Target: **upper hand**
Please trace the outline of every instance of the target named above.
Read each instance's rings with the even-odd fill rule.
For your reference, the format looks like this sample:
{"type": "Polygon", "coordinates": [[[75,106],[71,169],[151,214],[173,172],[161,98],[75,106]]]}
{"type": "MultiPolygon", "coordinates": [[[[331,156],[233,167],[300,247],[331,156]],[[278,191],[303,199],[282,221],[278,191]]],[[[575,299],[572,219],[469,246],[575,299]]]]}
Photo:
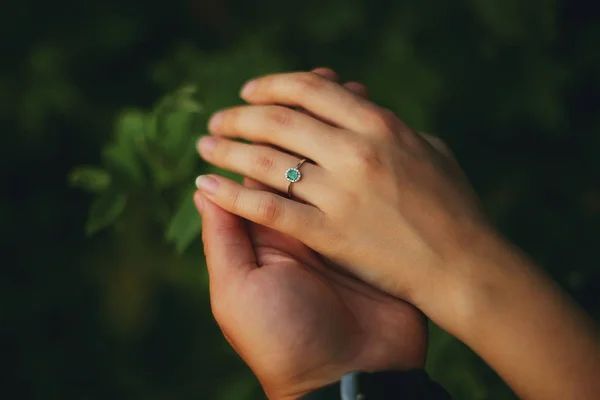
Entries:
{"type": "Polygon", "coordinates": [[[492,231],[467,180],[448,150],[439,139],[425,138],[410,128],[391,112],[314,73],[302,72],[267,76],[247,83],[241,96],[252,105],[232,108],[214,115],[208,125],[213,136],[203,138],[199,145],[201,156],[215,165],[242,174],[283,192],[288,188],[283,173],[299,161],[291,153],[313,160],[314,164],[306,163],[301,167],[302,179],[293,185],[293,195],[303,203],[268,192],[251,189],[219,176],[205,176],[200,181],[205,195],[221,207],[247,219],[290,235],[343,266],[363,280],[388,293],[407,299],[420,306],[438,290],[445,290],[452,271],[492,231]],[[282,148],[285,152],[264,145],[239,143],[229,138],[241,138],[282,148]],[[320,120],[289,108],[270,104],[304,108],[320,120]]]}

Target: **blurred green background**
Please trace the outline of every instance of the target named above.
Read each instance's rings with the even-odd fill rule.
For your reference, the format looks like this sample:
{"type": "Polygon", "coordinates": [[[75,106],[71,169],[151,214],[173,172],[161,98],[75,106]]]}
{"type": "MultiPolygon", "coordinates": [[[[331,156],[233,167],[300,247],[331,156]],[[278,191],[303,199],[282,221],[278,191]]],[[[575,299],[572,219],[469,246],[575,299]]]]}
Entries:
{"type": "MultiPolygon", "coordinates": [[[[205,267],[199,235],[200,221],[189,202],[195,176],[209,168],[193,154],[193,143],[205,130],[206,118],[217,109],[239,103],[237,92],[246,79],[265,73],[331,66],[345,79],[365,82],[374,100],[394,110],[416,129],[439,135],[450,144],[480,194],[489,213],[507,236],[526,250],[596,318],[600,318],[600,263],[597,252],[600,233],[600,6],[587,0],[436,0],[310,0],[295,2],[268,0],[182,0],[162,1],[106,0],[101,2],[6,0],[0,14],[2,39],[0,94],[2,198],[0,208],[3,253],[0,308],[1,397],[5,399],[259,399],[264,397],[255,379],[223,339],[210,313],[205,267]],[[163,95],[190,84],[196,87],[195,95],[187,88],[166,99],[163,95]]],[[[458,399],[510,399],[514,397],[493,372],[461,344],[433,326],[428,371],[458,399]]]]}

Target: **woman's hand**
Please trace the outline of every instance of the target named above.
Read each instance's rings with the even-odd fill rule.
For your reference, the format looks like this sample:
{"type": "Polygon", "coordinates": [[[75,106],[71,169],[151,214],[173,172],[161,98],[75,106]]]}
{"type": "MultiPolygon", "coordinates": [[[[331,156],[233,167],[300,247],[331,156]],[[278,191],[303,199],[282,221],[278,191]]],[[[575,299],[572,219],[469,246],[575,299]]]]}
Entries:
{"type": "Polygon", "coordinates": [[[464,175],[438,139],[427,140],[408,127],[391,112],[316,74],[307,72],[267,76],[248,83],[242,91],[242,97],[254,105],[231,108],[212,117],[209,127],[213,136],[203,138],[199,144],[201,155],[214,165],[242,174],[283,192],[287,191],[286,170],[296,165],[300,157],[313,160],[315,164],[306,163],[301,167],[302,179],[293,185],[293,195],[297,201],[264,191],[249,189],[219,176],[202,176],[198,183],[206,196],[221,207],[237,215],[290,235],[343,266],[361,279],[386,292],[424,306],[419,300],[431,298],[432,293],[447,288],[439,283],[454,274],[453,269],[489,235],[489,225],[464,175]],[[265,145],[239,143],[230,138],[240,138],[283,148],[284,152],[265,145]],[[284,106],[301,107],[321,120],[314,118],[284,106]]]}
{"type": "MultiPolygon", "coordinates": [[[[216,319],[229,342],[256,374],[270,399],[295,399],[306,393],[338,380],[347,372],[359,370],[368,371],[423,368],[427,346],[426,326],[422,314],[409,304],[384,294],[353,278],[336,271],[339,267],[328,264],[319,256],[297,240],[266,227],[244,221],[239,217],[222,209],[197,192],[195,201],[203,216],[203,238],[210,278],[211,305],[216,319]]],[[[254,190],[265,189],[259,184],[251,181],[246,184],[254,190]]]]}

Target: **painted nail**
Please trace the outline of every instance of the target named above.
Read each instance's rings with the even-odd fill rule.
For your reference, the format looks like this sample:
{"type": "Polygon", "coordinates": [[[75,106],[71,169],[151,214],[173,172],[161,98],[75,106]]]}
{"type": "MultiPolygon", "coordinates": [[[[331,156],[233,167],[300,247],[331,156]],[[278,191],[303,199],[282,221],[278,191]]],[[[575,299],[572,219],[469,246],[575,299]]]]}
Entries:
{"type": "Polygon", "coordinates": [[[212,131],[218,129],[223,119],[222,112],[220,112],[215,114],[211,117],[211,118],[208,125],[210,130],[212,131]]]}
{"type": "Polygon", "coordinates": [[[245,98],[246,97],[252,94],[252,93],[255,89],[257,85],[257,81],[256,80],[252,80],[245,84],[241,91],[241,97],[245,98]]]}
{"type": "Polygon", "coordinates": [[[198,189],[208,194],[214,194],[216,191],[219,185],[218,181],[210,176],[203,175],[198,177],[197,178],[195,182],[198,189]]]}
{"type": "Polygon", "coordinates": [[[206,157],[210,155],[215,147],[216,145],[216,138],[211,136],[203,136],[205,137],[201,137],[198,141],[198,148],[201,154],[206,157]]]}

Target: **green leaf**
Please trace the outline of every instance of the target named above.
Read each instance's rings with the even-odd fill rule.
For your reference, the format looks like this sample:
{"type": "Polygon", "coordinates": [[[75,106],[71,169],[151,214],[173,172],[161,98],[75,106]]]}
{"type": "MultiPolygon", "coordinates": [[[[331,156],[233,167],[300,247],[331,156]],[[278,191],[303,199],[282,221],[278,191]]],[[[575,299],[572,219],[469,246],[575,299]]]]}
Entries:
{"type": "Polygon", "coordinates": [[[160,140],[160,145],[170,154],[179,151],[182,143],[193,136],[192,132],[198,115],[203,108],[193,98],[189,88],[185,88],[178,91],[166,99],[163,107],[153,113],[156,117],[157,127],[156,137],[160,140]]]}
{"type": "Polygon", "coordinates": [[[173,108],[178,111],[184,111],[192,113],[198,113],[203,111],[203,107],[193,98],[197,90],[194,85],[188,85],[182,87],[176,91],[172,99],[173,101],[173,108]]]}
{"type": "Polygon", "coordinates": [[[91,207],[86,226],[86,232],[88,235],[92,235],[112,224],[121,214],[125,208],[127,201],[127,196],[123,194],[108,193],[95,200],[91,207]]]}
{"type": "Polygon", "coordinates": [[[131,186],[140,187],[145,183],[145,176],[140,157],[138,155],[137,150],[122,143],[114,143],[103,149],[103,159],[115,182],[123,189],[129,189],[131,186]]]}
{"type": "MultiPolygon", "coordinates": [[[[155,188],[167,188],[181,182],[181,178],[187,176],[192,167],[189,162],[190,149],[194,149],[194,133],[198,128],[199,121],[198,116],[203,108],[193,98],[196,89],[192,86],[187,86],[165,96],[158,101],[152,112],[145,117],[144,140],[139,149],[142,156],[146,162],[155,188]]],[[[192,161],[198,160],[193,151],[192,161]]]]}
{"type": "Polygon", "coordinates": [[[191,95],[196,93],[197,91],[197,89],[195,85],[189,84],[187,85],[185,85],[178,89],[178,93],[183,94],[187,94],[191,95]]]}
{"type": "Polygon", "coordinates": [[[194,239],[198,237],[201,231],[201,219],[193,200],[193,195],[196,189],[190,189],[185,192],[182,202],[171,220],[166,234],[166,238],[169,243],[173,243],[180,254],[184,252],[194,239]]]}
{"type": "Polygon", "coordinates": [[[97,167],[87,166],[79,166],[81,167],[76,167],[69,173],[68,181],[71,186],[80,188],[92,193],[97,193],[105,191],[111,184],[111,175],[103,169],[97,167]]]}
{"type": "Polygon", "coordinates": [[[184,97],[180,99],[179,99],[177,103],[177,107],[180,111],[184,111],[192,113],[199,113],[203,111],[203,109],[202,105],[193,99],[188,97],[184,97]]]}
{"type": "Polygon", "coordinates": [[[146,117],[145,113],[140,110],[134,109],[123,111],[117,121],[116,134],[116,139],[118,143],[126,147],[135,148],[143,141],[145,132],[146,117]]]}

